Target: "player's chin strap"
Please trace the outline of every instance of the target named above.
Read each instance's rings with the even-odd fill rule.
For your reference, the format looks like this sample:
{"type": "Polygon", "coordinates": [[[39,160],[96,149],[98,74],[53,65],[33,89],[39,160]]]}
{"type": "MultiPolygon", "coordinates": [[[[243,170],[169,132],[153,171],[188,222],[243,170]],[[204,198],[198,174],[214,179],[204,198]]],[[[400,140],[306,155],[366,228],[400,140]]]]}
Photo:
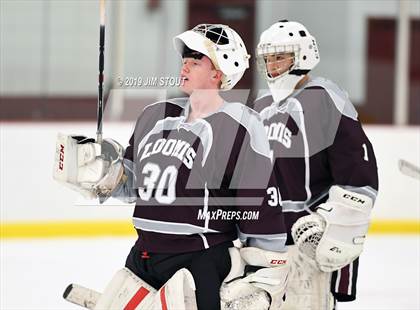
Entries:
{"type": "Polygon", "coordinates": [[[276,80],[267,80],[268,85],[270,89],[272,96],[275,102],[279,102],[288,97],[294,90],[296,86],[299,82],[304,76],[305,75],[290,74],[290,72],[287,72],[283,77],[275,79],[276,80]]]}
{"type": "Polygon", "coordinates": [[[100,144],[83,136],[75,136],[58,134],[56,145],[56,150],[53,175],[54,179],[75,190],[82,194],[86,198],[94,198],[99,197],[102,203],[119,184],[125,180],[124,170],[122,163],[123,147],[117,142],[111,139],[106,139],[100,144]]]}
{"type": "Polygon", "coordinates": [[[287,253],[272,252],[252,247],[247,247],[240,249],[233,248],[229,249],[232,262],[232,269],[222,285],[220,293],[222,309],[262,309],[279,309],[283,302],[285,292],[289,269],[287,257],[287,253]]]}
{"type": "MultiPolygon", "coordinates": [[[[216,48],[213,42],[210,40],[206,38],[204,42],[204,44],[211,60],[216,70],[221,71],[217,58],[215,48],[216,48]]],[[[220,89],[224,89],[229,83],[227,81],[227,76],[224,74],[222,74],[220,89]]]]}
{"type": "Polygon", "coordinates": [[[370,216],[373,205],[372,199],[365,195],[349,191],[337,186],[332,186],[329,192],[329,198],[327,202],[319,206],[315,213],[301,218],[293,225],[291,232],[296,245],[305,257],[322,271],[327,272],[331,272],[339,269],[345,266],[354,260],[361,254],[368,229],[370,221],[370,216]]]}

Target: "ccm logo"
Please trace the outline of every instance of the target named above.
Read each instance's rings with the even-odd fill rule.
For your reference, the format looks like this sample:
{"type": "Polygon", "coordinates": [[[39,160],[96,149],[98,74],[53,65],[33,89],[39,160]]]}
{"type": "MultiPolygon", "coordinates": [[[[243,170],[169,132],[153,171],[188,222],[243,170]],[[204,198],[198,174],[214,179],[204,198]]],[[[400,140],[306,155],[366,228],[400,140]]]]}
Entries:
{"type": "Polygon", "coordinates": [[[287,263],[287,261],[285,260],[278,260],[272,259],[274,260],[271,260],[270,264],[275,265],[283,265],[287,263]]]}
{"type": "Polygon", "coordinates": [[[351,199],[350,200],[364,204],[365,202],[365,201],[357,197],[352,196],[348,194],[344,194],[343,197],[347,199],[351,199]]]}
{"type": "Polygon", "coordinates": [[[342,252],[338,247],[334,247],[330,248],[330,251],[335,252],[339,254],[343,253],[342,252]]]}
{"type": "Polygon", "coordinates": [[[60,144],[60,148],[59,161],[59,169],[62,170],[63,170],[64,166],[63,161],[64,163],[64,145],[60,144]]]}

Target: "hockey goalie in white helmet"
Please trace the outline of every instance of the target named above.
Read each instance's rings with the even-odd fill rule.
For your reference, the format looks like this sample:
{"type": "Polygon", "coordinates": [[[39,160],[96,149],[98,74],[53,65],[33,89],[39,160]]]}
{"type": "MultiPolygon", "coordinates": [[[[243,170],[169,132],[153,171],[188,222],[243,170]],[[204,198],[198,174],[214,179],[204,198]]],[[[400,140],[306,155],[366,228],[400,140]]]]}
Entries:
{"type": "Polygon", "coordinates": [[[247,52],[245,45],[239,34],[226,25],[218,24],[200,24],[192,29],[182,33],[174,38],[174,45],[177,52],[183,57],[187,51],[196,51],[208,57],[211,61],[216,69],[223,73],[220,90],[230,90],[237,84],[242,77],[245,71],[249,66],[249,60],[250,56],[247,52]]]}
{"type": "Polygon", "coordinates": [[[320,60],[317,44],[315,39],[301,23],[291,21],[283,20],[274,24],[262,33],[256,50],[258,67],[262,71],[270,89],[275,102],[279,102],[287,97],[292,93],[299,81],[305,77],[307,73],[315,67],[320,60]]]}

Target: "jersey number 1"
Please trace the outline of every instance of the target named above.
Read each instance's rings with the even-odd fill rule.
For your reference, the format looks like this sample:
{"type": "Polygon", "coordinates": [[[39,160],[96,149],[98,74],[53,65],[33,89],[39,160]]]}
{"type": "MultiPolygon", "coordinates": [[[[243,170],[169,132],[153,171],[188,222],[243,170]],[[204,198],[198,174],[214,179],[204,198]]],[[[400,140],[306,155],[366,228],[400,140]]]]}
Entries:
{"type": "Polygon", "coordinates": [[[364,152],[364,159],[365,161],[369,161],[368,154],[368,152],[366,144],[362,144],[362,145],[364,152]]]}
{"type": "Polygon", "coordinates": [[[143,168],[142,173],[149,176],[144,177],[143,186],[138,190],[140,198],[145,201],[149,201],[152,195],[154,189],[156,189],[155,198],[159,203],[164,204],[170,204],[174,202],[176,198],[175,191],[176,180],[178,172],[174,165],[168,166],[161,174],[161,169],[157,164],[151,163],[147,163],[143,168]],[[164,192],[165,188],[167,191],[165,196],[164,192]]]}

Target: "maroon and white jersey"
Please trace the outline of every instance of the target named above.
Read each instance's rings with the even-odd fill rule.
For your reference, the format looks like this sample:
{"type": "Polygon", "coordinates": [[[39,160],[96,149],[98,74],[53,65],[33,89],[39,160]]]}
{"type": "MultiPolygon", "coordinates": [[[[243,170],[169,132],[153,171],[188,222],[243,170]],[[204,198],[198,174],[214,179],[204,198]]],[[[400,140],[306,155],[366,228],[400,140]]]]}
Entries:
{"type": "Polygon", "coordinates": [[[249,245],[275,251],[285,251],[286,234],[281,207],[278,198],[273,196],[276,189],[269,152],[269,146],[262,123],[256,112],[239,103],[224,103],[220,109],[204,118],[188,123],[189,102],[187,97],[157,103],[147,106],[139,118],[125,154],[124,167],[130,181],[119,192],[135,191],[136,205],[132,221],[138,233],[137,245],[141,250],[159,253],[176,253],[201,250],[220,243],[238,238],[249,245]]]}
{"type": "MultiPolygon", "coordinates": [[[[255,101],[254,108],[260,113],[269,141],[274,161],[274,170],[278,183],[282,200],[282,207],[288,232],[288,245],[293,243],[290,231],[292,226],[298,218],[308,214],[308,209],[314,210],[317,206],[327,200],[329,188],[333,185],[338,185],[345,189],[369,196],[375,201],[377,195],[378,185],[377,165],[372,145],[366,136],[358,119],[357,112],[345,92],[332,82],[323,78],[312,78],[301,89],[297,90],[290,96],[279,103],[274,103],[270,94],[261,97],[255,101]]],[[[357,267],[348,266],[344,269],[346,276],[341,277],[334,273],[333,281],[345,281],[348,285],[357,274],[357,267]]],[[[340,294],[347,297],[355,295],[355,287],[343,285],[337,282],[333,290],[336,296],[340,294]]]]}

